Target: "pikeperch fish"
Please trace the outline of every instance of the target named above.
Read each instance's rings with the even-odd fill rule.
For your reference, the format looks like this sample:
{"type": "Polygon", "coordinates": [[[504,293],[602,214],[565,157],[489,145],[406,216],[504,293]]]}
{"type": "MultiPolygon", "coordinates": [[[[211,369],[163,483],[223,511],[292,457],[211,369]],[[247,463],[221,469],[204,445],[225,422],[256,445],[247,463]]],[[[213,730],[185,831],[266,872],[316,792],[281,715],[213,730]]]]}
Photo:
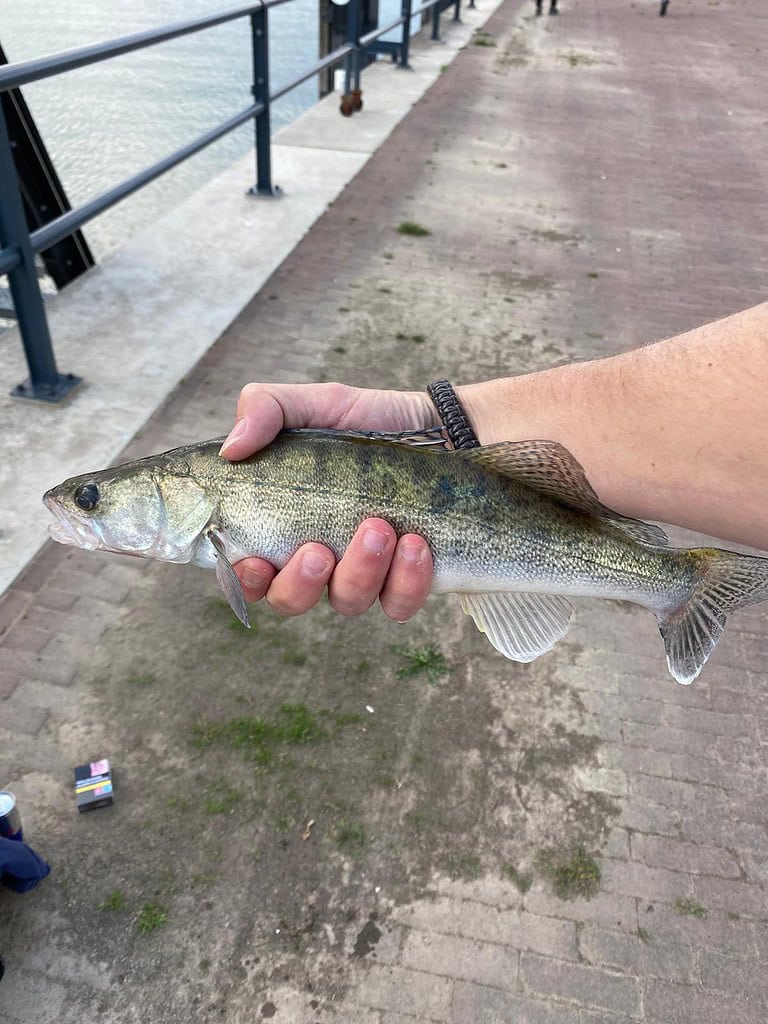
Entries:
{"type": "Polygon", "coordinates": [[[712,548],[672,549],[660,528],[621,516],[600,503],[577,460],[558,443],[542,440],[498,443],[470,450],[445,451],[437,430],[404,435],[312,430],[285,430],[269,446],[244,461],[230,462],[218,455],[222,439],[210,440],[68,480],[45,493],[44,501],[55,517],[50,534],[61,543],[213,568],[234,612],[248,626],[246,602],[232,563],[246,556],[261,556],[280,569],[304,541],[323,542],[340,558],[362,520],[373,515],[390,521],[398,534],[419,533],[429,542],[434,560],[433,593],[459,592],[465,610],[497,650],[514,661],[529,662],[547,652],[566,634],[572,610],[568,597],[581,595],[634,602],[655,612],[665,645],[669,670],[681,684],[695,680],[723,632],[728,612],[768,599],[768,560],[712,548]]]}

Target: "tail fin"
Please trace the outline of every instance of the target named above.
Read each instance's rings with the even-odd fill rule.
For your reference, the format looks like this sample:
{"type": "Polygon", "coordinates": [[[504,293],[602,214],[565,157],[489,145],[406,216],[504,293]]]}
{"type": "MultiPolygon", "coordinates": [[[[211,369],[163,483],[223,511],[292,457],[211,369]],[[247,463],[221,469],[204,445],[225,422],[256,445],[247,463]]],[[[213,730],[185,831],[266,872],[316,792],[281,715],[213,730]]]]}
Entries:
{"type": "Polygon", "coordinates": [[[659,617],[659,628],[665,643],[669,669],[674,678],[682,684],[690,684],[698,675],[721,637],[728,614],[742,607],[768,600],[768,559],[715,549],[696,549],[690,553],[699,557],[703,573],[690,598],[666,618],[659,617]]]}

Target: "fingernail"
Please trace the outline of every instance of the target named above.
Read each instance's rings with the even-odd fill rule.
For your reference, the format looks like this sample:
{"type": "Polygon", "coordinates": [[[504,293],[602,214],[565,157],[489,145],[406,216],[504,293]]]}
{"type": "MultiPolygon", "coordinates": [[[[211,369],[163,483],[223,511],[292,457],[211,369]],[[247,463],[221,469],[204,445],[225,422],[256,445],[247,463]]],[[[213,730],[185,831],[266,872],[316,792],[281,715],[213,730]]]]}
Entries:
{"type": "Polygon", "coordinates": [[[329,567],[329,563],[328,558],[311,549],[303,554],[301,564],[301,574],[310,577],[317,577],[325,574],[329,567]]]}
{"type": "Polygon", "coordinates": [[[423,545],[415,542],[404,541],[400,546],[399,551],[403,560],[416,563],[421,562],[425,553],[425,549],[423,545]]]}
{"type": "Polygon", "coordinates": [[[229,446],[242,437],[247,427],[247,417],[242,417],[237,420],[232,429],[219,450],[219,455],[223,454],[229,446]]]}
{"type": "Polygon", "coordinates": [[[242,580],[246,587],[257,589],[262,588],[269,574],[260,572],[250,568],[243,570],[242,580]]]}
{"type": "Polygon", "coordinates": [[[380,531],[370,528],[365,531],[363,538],[363,545],[367,551],[378,556],[382,554],[388,546],[389,540],[388,535],[380,531]]]}

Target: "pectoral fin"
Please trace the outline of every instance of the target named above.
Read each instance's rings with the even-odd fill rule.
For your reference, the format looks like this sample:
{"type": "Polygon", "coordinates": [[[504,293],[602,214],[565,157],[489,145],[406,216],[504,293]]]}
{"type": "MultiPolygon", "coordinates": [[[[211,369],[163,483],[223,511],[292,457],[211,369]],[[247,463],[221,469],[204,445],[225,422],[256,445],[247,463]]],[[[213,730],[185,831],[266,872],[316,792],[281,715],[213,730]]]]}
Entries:
{"type": "Polygon", "coordinates": [[[479,630],[486,634],[492,645],[509,659],[520,662],[530,662],[552,649],[557,641],[563,637],[568,630],[572,607],[567,599],[558,595],[522,593],[462,593],[462,607],[465,612],[473,617],[479,630]]]}
{"type": "Polygon", "coordinates": [[[226,597],[229,604],[238,618],[246,628],[251,628],[247,608],[244,592],[240,581],[232,565],[226,555],[224,544],[218,535],[214,531],[210,530],[205,534],[217,552],[216,565],[216,574],[217,580],[226,597]]]}

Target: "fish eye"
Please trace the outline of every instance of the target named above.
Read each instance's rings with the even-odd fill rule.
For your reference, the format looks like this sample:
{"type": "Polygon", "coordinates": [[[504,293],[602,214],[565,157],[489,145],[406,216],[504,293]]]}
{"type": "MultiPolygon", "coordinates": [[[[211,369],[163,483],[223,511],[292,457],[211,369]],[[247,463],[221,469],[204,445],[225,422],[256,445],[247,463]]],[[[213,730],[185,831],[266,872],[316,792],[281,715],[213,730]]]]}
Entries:
{"type": "Polygon", "coordinates": [[[91,482],[79,485],[74,494],[74,500],[80,509],[87,511],[92,510],[97,504],[99,500],[99,490],[96,484],[91,482]]]}

